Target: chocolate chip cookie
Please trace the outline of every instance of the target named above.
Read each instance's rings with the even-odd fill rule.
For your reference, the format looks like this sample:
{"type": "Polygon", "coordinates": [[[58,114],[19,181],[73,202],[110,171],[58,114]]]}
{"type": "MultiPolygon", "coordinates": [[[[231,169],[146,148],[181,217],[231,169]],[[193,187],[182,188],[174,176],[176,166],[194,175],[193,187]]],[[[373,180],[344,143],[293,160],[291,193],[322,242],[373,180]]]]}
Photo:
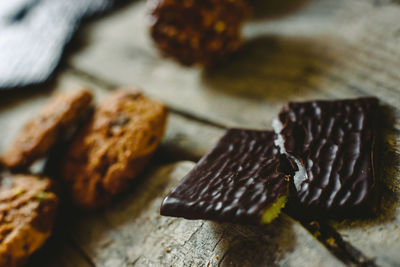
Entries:
{"type": "Polygon", "coordinates": [[[51,190],[51,183],[49,179],[41,178],[35,176],[25,175],[13,175],[15,176],[3,177],[0,178],[0,266],[20,266],[25,263],[28,257],[35,251],[42,246],[46,239],[50,236],[56,212],[58,202],[58,198],[51,190]]]}
{"type": "Polygon", "coordinates": [[[28,166],[36,160],[46,156],[50,149],[63,134],[75,123],[81,119],[83,115],[90,109],[93,96],[91,92],[83,89],[59,94],[53,97],[47,105],[45,105],[38,115],[31,119],[22,129],[16,139],[3,156],[3,161],[5,165],[11,169],[18,169],[28,166]]]}
{"type": "Polygon", "coordinates": [[[79,206],[83,208],[95,208],[105,204],[115,195],[125,189],[128,184],[143,169],[162,138],[166,126],[167,114],[166,108],[160,103],[149,99],[137,92],[117,91],[110,96],[97,108],[89,124],[85,126],[73,141],[66,155],[62,168],[62,175],[70,191],[72,200],[79,206]]]}

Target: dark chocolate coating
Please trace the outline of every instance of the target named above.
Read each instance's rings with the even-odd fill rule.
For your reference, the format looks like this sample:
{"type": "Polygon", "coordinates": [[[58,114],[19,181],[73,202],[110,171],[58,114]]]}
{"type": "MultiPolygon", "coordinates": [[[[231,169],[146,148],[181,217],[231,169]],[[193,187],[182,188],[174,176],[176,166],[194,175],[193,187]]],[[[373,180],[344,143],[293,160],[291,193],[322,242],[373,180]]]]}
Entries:
{"type": "Polygon", "coordinates": [[[151,28],[151,36],[161,51],[166,55],[174,58],[184,65],[190,65],[197,64],[205,66],[209,66],[220,61],[228,55],[239,48],[241,44],[241,26],[247,16],[250,12],[250,6],[243,0],[152,0],[155,4],[152,11],[153,19],[153,24],[151,28]]]}
{"type": "Polygon", "coordinates": [[[263,213],[279,198],[288,194],[289,186],[289,180],[287,175],[280,171],[280,155],[279,148],[274,145],[274,132],[237,129],[229,129],[210,153],[203,157],[194,168],[184,178],[177,188],[168,196],[164,200],[161,207],[161,215],[181,217],[188,219],[206,219],[224,222],[231,222],[247,224],[259,224],[263,213]]]}
{"type": "Polygon", "coordinates": [[[373,155],[376,135],[375,116],[378,106],[378,99],[370,97],[349,100],[331,101],[317,101],[301,103],[288,103],[281,111],[279,118],[283,125],[281,133],[285,141],[284,145],[287,152],[299,160],[306,170],[307,178],[302,182],[301,187],[296,193],[302,206],[321,211],[356,211],[356,208],[368,207],[374,197],[376,185],[374,170],[373,155]]]}

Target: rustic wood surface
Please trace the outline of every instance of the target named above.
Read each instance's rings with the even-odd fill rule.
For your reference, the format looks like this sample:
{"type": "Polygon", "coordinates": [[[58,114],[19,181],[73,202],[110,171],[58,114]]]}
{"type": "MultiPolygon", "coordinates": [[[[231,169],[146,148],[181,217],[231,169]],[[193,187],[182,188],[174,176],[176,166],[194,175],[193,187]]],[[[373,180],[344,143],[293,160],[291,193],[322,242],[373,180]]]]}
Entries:
{"type": "MultiPolygon", "coordinates": [[[[193,161],[179,162],[180,159],[189,158],[196,160],[209,150],[223,133],[225,129],[186,118],[181,115],[171,112],[165,137],[155,157],[155,161],[148,169],[148,173],[125,195],[118,199],[109,207],[102,211],[86,214],[64,207],[56,226],[54,237],[47,244],[31,261],[30,266],[128,266],[132,265],[143,266],[200,266],[208,264],[212,266],[258,266],[263,263],[278,265],[289,265],[300,264],[304,266],[316,265],[339,266],[343,264],[336,258],[298,223],[286,215],[282,215],[275,223],[266,227],[247,227],[199,221],[189,221],[181,219],[159,217],[159,207],[162,199],[194,165],[193,161]],[[171,161],[179,163],[164,165],[171,161]]],[[[4,150],[24,123],[36,112],[54,91],[46,91],[38,94],[32,94],[28,99],[12,98],[2,99],[3,110],[0,117],[0,127],[7,129],[0,144],[0,149],[4,150]]],[[[72,75],[67,70],[53,86],[57,88],[56,92],[84,85],[92,89],[96,95],[96,101],[101,101],[110,91],[84,79],[72,75]]]]}
{"type": "Polygon", "coordinates": [[[139,86],[146,94],[167,104],[171,112],[167,133],[152,163],[136,184],[126,193],[104,210],[89,214],[79,213],[68,207],[63,208],[52,239],[31,259],[30,266],[227,266],[320,266],[357,265],[400,266],[400,209],[399,205],[400,157],[400,2],[385,0],[324,0],[306,1],[295,10],[285,10],[285,3],[293,4],[292,0],[284,0],[279,6],[264,4],[257,8],[257,15],[244,26],[246,42],[243,48],[228,61],[210,70],[183,67],[160,56],[148,36],[148,11],[145,1],[130,1],[105,17],[88,23],[73,41],[66,58],[55,80],[43,88],[28,88],[21,93],[0,93],[0,152],[4,149],[24,122],[37,110],[54,90],[63,90],[83,84],[93,88],[99,100],[116,87],[139,86]],[[385,119],[389,123],[382,129],[385,139],[379,159],[379,176],[382,186],[382,208],[377,217],[368,219],[319,222],[333,229],[334,237],[316,239],[306,230],[307,224],[302,225],[285,213],[268,227],[257,228],[159,217],[157,211],[162,197],[190,168],[195,162],[214,145],[226,127],[234,126],[267,129],[283,103],[289,100],[330,99],[376,95],[386,107],[385,119]]]}
{"type": "Polygon", "coordinates": [[[338,266],[343,265],[297,223],[285,215],[272,224],[264,227],[249,227],[226,224],[221,224],[198,220],[193,221],[159,216],[159,209],[162,199],[195,164],[191,162],[179,162],[156,169],[128,196],[103,212],[79,218],[71,229],[71,237],[83,247],[95,265],[108,266],[123,266],[128,265],[149,266],[260,266],[268,263],[272,265],[285,265],[292,266],[297,264],[305,266],[315,265],[338,266]]]}

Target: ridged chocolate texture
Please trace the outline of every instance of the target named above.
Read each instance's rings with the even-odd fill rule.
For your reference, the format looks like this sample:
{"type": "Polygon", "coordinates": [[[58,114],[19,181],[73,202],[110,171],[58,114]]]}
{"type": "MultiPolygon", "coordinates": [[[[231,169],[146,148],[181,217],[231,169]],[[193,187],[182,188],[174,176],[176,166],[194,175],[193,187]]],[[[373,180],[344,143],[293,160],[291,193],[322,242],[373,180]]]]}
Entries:
{"type": "Polygon", "coordinates": [[[297,191],[300,204],[308,208],[323,211],[350,211],[355,212],[359,208],[369,208],[370,200],[374,199],[376,183],[374,173],[373,153],[374,149],[376,132],[375,125],[375,116],[378,106],[378,100],[374,98],[360,98],[351,100],[329,101],[317,101],[301,103],[289,103],[284,107],[279,116],[283,128],[280,134],[283,136],[286,152],[298,159],[305,168],[307,176],[297,191]]]}
{"type": "Polygon", "coordinates": [[[221,139],[211,152],[201,159],[191,172],[187,174],[177,188],[165,198],[161,207],[161,215],[183,217],[187,219],[207,219],[216,221],[249,224],[260,224],[263,213],[275,203],[277,199],[288,194],[289,186],[289,180],[287,175],[280,171],[280,155],[279,148],[274,145],[274,132],[236,129],[230,129],[221,139]]]}
{"type": "Polygon", "coordinates": [[[243,0],[152,0],[154,7],[152,11],[153,19],[153,24],[151,28],[151,35],[157,45],[164,54],[172,57],[185,65],[190,65],[197,64],[207,66],[211,65],[221,60],[234,51],[238,49],[241,44],[241,26],[250,10],[250,6],[243,0]]]}

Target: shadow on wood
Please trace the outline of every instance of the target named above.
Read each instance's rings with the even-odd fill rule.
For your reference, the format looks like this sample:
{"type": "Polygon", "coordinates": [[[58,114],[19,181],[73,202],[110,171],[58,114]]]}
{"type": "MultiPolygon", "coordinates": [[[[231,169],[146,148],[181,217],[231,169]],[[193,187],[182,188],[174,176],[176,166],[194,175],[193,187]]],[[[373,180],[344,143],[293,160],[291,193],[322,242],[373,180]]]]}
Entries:
{"type": "Polygon", "coordinates": [[[216,244],[213,249],[216,253],[218,262],[218,266],[263,266],[267,263],[271,266],[277,265],[285,257],[287,252],[294,250],[296,243],[296,236],[293,230],[293,222],[288,220],[286,216],[281,216],[271,224],[263,226],[244,226],[238,225],[213,223],[210,228],[218,242],[216,244]]]}
{"type": "Polygon", "coordinates": [[[37,97],[41,97],[45,93],[50,93],[53,88],[56,80],[52,79],[43,84],[39,85],[28,86],[20,88],[7,90],[0,90],[0,112],[8,110],[18,105],[24,104],[31,99],[37,97]]]}
{"type": "MultiPolygon", "coordinates": [[[[203,86],[209,90],[218,90],[227,94],[231,94],[239,96],[245,99],[260,100],[266,100],[279,103],[290,99],[307,97],[308,94],[313,95],[318,91],[318,78],[328,72],[335,59],[331,56],[321,53],[322,47],[317,40],[302,38],[293,38],[277,36],[265,36],[248,41],[241,50],[226,61],[211,69],[203,71],[202,81],[208,86],[203,86]]],[[[324,42],[323,46],[328,45],[324,42]]]]}
{"type": "Polygon", "coordinates": [[[273,0],[269,1],[261,0],[255,0],[253,4],[254,8],[253,9],[252,20],[265,19],[273,19],[278,18],[282,16],[288,15],[300,9],[310,2],[310,0],[273,0]]]}

